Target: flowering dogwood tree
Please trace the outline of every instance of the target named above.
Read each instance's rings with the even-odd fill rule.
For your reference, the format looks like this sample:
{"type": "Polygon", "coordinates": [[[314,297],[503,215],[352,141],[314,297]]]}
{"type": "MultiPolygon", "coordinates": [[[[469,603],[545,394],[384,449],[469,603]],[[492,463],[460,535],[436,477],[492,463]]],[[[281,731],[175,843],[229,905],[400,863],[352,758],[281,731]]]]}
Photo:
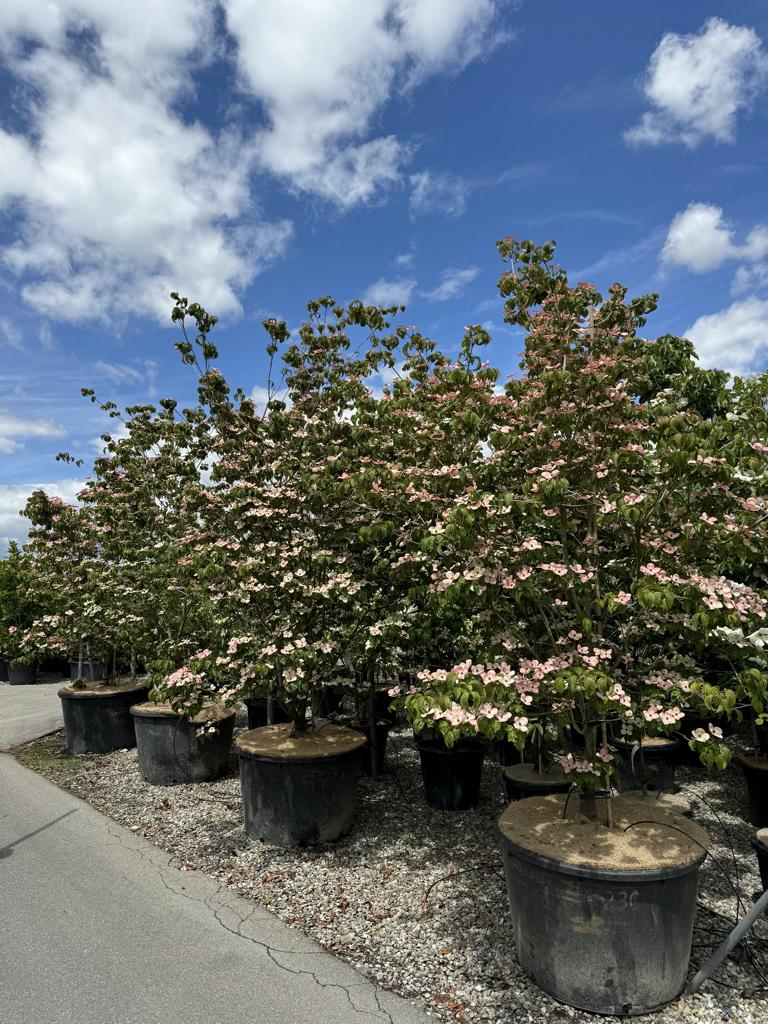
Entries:
{"type": "MultiPolygon", "coordinates": [[[[206,489],[201,479],[207,453],[204,421],[194,409],[178,415],[174,401],[166,400],[159,409],[140,405],[121,412],[109,401],[101,409],[123,422],[120,434],[103,434],[104,450],[94,463],[92,475],[78,495],[79,506],[70,506],[39,491],[32,496],[25,510],[33,524],[28,547],[37,585],[47,589],[50,613],[38,619],[26,633],[25,642],[29,650],[54,650],[72,655],[85,645],[90,656],[104,661],[111,676],[129,664],[133,673],[138,662],[147,667],[158,684],[200,647],[210,620],[209,609],[191,568],[183,562],[178,544],[198,518],[198,506],[206,489]]],[[[95,401],[92,391],[83,392],[95,401]]]]}
{"type": "Polygon", "coordinates": [[[30,559],[15,542],[11,542],[6,557],[0,561],[0,656],[14,662],[30,662],[34,660],[34,654],[24,642],[25,632],[45,608],[46,596],[35,588],[30,559]]]}
{"type": "MultiPolygon", "coordinates": [[[[738,672],[712,680],[710,654],[733,629],[751,635],[766,622],[766,601],[742,570],[752,552],[765,551],[764,504],[741,486],[738,470],[764,457],[765,413],[750,421],[749,432],[725,429],[733,421],[684,408],[680,390],[653,388],[651,378],[659,363],[652,345],[636,334],[655,305],[655,295],[627,301],[624,289],[614,284],[605,300],[589,283],[570,286],[563,271],[553,263],[554,248],[508,239],[499,244],[501,255],[513,265],[500,281],[507,321],[526,331],[522,376],[508,381],[503,394],[485,396],[494,416],[484,460],[431,527],[437,540],[425,544],[411,522],[402,533],[410,558],[433,546],[430,589],[437,607],[447,601],[464,608],[472,665],[446,673],[447,692],[436,692],[434,673],[408,700],[422,723],[427,717],[481,731],[485,680],[503,677],[507,701],[499,694],[484,712],[518,742],[522,703],[527,721],[553,724],[560,732],[561,765],[583,789],[607,789],[614,770],[613,735],[672,734],[689,707],[707,713],[732,712],[737,702],[738,672]]],[[[723,766],[729,755],[714,724],[692,739],[707,766],[723,766]]],[[[430,503],[432,472],[424,465],[410,483],[430,503]]],[[[765,705],[765,677],[751,674],[757,701],[765,705]]],[[[754,393],[740,384],[746,404],[759,405],[754,393]]]]}
{"type": "Polygon", "coordinates": [[[174,319],[183,326],[193,319],[197,334],[178,343],[183,359],[198,370],[200,403],[206,409],[216,457],[211,487],[197,527],[186,536],[187,560],[196,567],[215,611],[217,626],[212,643],[191,657],[186,674],[173,682],[184,701],[207,701],[215,695],[229,702],[262,693],[274,695],[299,731],[305,728],[313,694],[330,679],[342,660],[358,675],[369,679],[396,663],[408,628],[407,603],[388,586],[387,561],[379,555],[395,525],[382,521],[372,522],[364,497],[375,481],[373,461],[367,453],[365,413],[373,401],[374,381],[382,366],[391,364],[403,332],[391,331],[386,310],[353,303],[345,310],[326,298],[309,304],[309,318],[292,344],[283,321],[266,320],[268,357],[282,362],[282,382],[279,391],[270,377],[265,411],[241,391],[233,393],[212,363],[218,352],[208,336],[216,321],[198,306],[176,296],[174,319]],[[352,346],[355,333],[364,342],[361,355],[352,346]]]}
{"type": "Polygon", "coordinates": [[[102,588],[103,576],[100,570],[97,538],[94,521],[84,509],[37,489],[29,499],[23,512],[32,523],[27,547],[34,590],[46,594],[46,613],[35,620],[24,633],[22,641],[29,660],[44,654],[53,654],[77,660],[80,667],[100,661],[110,667],[114,660],[115,646],[111,606],[102,588]]]}

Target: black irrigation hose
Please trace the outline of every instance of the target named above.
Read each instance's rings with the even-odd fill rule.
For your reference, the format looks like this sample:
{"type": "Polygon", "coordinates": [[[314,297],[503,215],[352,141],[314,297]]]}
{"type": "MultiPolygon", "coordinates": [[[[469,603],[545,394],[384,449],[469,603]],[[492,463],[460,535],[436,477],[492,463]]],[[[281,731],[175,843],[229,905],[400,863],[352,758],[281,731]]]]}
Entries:
{"type": "MultiPolygon", "coordinates": [[[[725,879],[737,894],[737,907],[740,906],[741,897],[732,880],[728,875],[719,860],[704,846],[682,829],[670,823],[650,820],[643,820],[632,823],[624,829],[624,833],[636,825],[645,824],[660,824],[665,827],[675,830],[686,836],[702,849],[718,868],[725,879]]],[[[748,941],[742,940],[755,972],[763,983],[767,984],[761,960],[758,967],[755,954],[748,941]]],[[[730,922],[728,918],[716,911],[712,911],[717,915],[730,922]]],[[[727,987],[736,988],[721,981],[716,982],[727,987]]],[[[738,911],[736,925],[738,923],[738,911]]],[[[716,980],[711,978],[708,980],[716,980]]]]}
{"type": "Polygon", "coordinates": [[[716,865],[729,885],[733,888],[740,900],[740,895],[733,882],[718,859],[701,843],[683,829],[670,823],[651,819],[641,819],[625,827],[624,832],[638,825],[647,824],[660,825],[679,832],[700,847],[705,853],[716,865]]]}
{"type": "Polygon", "coordinates": [[[428,888],[423,898],[426,903],[431,892],[437,885],[456,877],[478,871],[489,870],[504,882],[505,878],[493,864],[482,864],[474,867],[463,869],[456,872],[452,872],[434,881],[428,888]]]}
{"type": "MultiPolygon", "coordinates": [[[[723,821],[718,813],[709,801],[695,793],[689,794],[695,799],[704,804],[717,821],[725,837],[729,847],[734,866],[734,870],[736,879],[735,888],[737,896],[737,901],[734,925],[738,922],[742,909],[746,910],[746,906],[742,906],[741,895],[741,882],[738,864],[738,860],[731,836],[723,821]]],[[[686,791],[686,787],[680,786],[681,790],[686,791]]]]}
{"type": "MultiPolygon", "coordinates": [[[[736,881],[735,885],[731,883],[736,892],[736,907],[734,927],[738,924],[740,914],[747,911],[746,904],[742,902],[741,893],[741,879],[738,860],[730,832],[725,825],[721,817],[710,801],[697,793],[688,792],[690,796],[704,805],[716,819],[727,841],[734,867],[736,881]]],[[[753,946],[754,935],[750,937],[746,936],[741,940],[754,971],[762,982],[764,987],[768,990],[768,967],[763,962],[757,951],[753,946]]],[[[725,920],[729,920],[726,916],[711,908],[705,908],[725,920]]],[[[680,788],[685,791],[687,787],[681,786],[680,788]]],[[[765,940],[757,939],[758,943],[765,940]]]]}

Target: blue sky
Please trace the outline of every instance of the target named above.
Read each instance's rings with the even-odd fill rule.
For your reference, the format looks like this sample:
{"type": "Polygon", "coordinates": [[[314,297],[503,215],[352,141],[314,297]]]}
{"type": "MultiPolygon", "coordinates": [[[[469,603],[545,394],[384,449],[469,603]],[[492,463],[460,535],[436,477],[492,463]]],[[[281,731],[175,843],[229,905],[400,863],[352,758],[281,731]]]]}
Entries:
{"type": "Polygon", "coordinates": [[[407,318],[451,350],[468,322],[484,322],[495,336],[492,357],[507,370],[515,368],[520,337],[504,327],[495,286],[500,267],[493,242],[504,235],[558,240],[559,258],[576,277],[604,286],[620,279],[634,292],[661,291],[661,307],[646,327],[650,337],[669,331],[693,337],[705,363],[747,374],[768,364],[768,114],[768,10],[764,2],[535,4],[529,0],[144,0],[60,0],[49,4],[2,0],[0,27],[0,539],[24,534],[17,511],[32,486],[43,484],[69,498],[83,474],[53,461],[62,448],[89,459],[106,422],[78,393],[83,385],[118,403],[192,394],[193,380],[175,356],[167,293],[177,288],[222,317],[216,333],[228,377],[249,390],[264,385],[261,319],[275,314],[298,326],[306,300],[317,295],[409,303],[407,318]]]}

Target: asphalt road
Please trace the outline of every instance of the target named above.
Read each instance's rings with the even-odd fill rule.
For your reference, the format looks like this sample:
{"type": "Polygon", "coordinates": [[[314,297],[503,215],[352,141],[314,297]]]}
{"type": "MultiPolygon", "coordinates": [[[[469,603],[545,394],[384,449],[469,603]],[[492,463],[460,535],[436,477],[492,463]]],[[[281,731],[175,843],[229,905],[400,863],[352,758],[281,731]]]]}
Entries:
{"type": "Polygon", "coordinates": [[[432,1019],[411,1004],[367,982],[354,969],[321,950],[314,942],[205,875],[169,867],[169,856],[4,755],[0,756],[0,1024],[377,1024],[427,1024],[432,1019]]]}
{"type": "Polygon", "coordinates": [[[18,685],[0,684],[0,750],[7,750],[11,745],[25,742],[63,727],[61,702],[57,695],[58,689],[68,681],[61,679],[57,681],[30,685],[18,685]]]}

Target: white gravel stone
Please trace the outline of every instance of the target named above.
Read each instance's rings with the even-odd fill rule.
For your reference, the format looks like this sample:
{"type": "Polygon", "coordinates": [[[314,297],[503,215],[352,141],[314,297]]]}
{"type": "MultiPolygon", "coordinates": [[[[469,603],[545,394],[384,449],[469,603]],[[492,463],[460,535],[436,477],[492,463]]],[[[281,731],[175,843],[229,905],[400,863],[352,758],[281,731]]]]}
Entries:
{"type": "MultiPolygon", "coordinates": [[[[231,774],[215,783],[159,788],[140,781],[135,750],[84,759],[82,772],[67,783],[71,791],[173,855],[178,864],[204,871],[261,904],[384,986],[422,1000],[433,1013],[456,1024],[583,1024],[596,1018],[552,1001],[521,972],[516,961],[495,822],[502,808],[501,769],[486,760],[480,808],[456,814],[428,809],[423,798],[418,758],[408,729],[391,734],[387,763],[392,772],[374,784],[363,777],[359,789],[357,822],[351,836],[332,846],[290,851],[247,839],[243,828],[239,781],[234,760],[231,774]]],[[[714,838],[713,852],[728,877],[709,858],[702,869],[691,972],[699,967],[734,923],[737,899],[731,883],[738,885],[743,912],[761,886],[751,842],[756,831],[746,822],[746,790],[740,771],[734,767],[716,778],[696,769],[677,769],[682,792],[692,803],[694,817],[714,838]]],[[[700,992],[642,1020],[664,1024],[768,1024],[768,920],[763,918],[752,931],[747,948],[738,948],[700,992]]]]}

